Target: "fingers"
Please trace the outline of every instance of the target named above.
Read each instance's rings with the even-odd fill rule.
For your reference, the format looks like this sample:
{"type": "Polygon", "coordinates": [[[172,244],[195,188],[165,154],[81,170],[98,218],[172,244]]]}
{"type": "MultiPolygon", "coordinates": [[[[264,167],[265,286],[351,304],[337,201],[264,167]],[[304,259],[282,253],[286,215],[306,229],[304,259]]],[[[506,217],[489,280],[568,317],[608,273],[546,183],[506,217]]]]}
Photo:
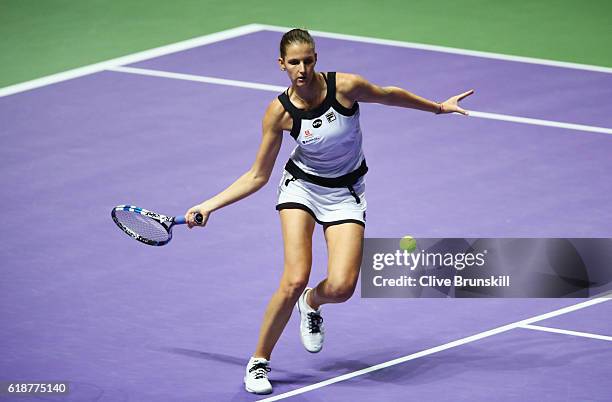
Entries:
{"type": "Polygon", "coordinates": [[[449,108],[448,109],[448,113],[452,113],[454,112],[459,113],[463,115],[468,116],[469,112],[462,108],[458,106],[458,102],[474,93],[473,89],[460,94],[455,96],[446,101],[445,104],[448,104],[449,108]]]}
{"type": "Polygon", "coordinates": [[[197,225],[195,221],[195,214],[198,212],[196,208],[192,208],[188,210],[185,216],[186,218],[187,224],[189,228],[190,229],[197,225]]]}
{"type": "Polygon", "coordinates": [[[185,215],[187,223],[189,229],[193,228],[193,214],[190,209],[190,211],[188,211],[186,215],[185,215]]]}
{"type": "Polygon", "coordinates": [[[468,111],[458,107],[457,110],[457,112],[463,115],[468,116],[469,114],[469,112],[468,111]]]}
{"type": "Polygon", "coordinates": [[[472,95],[474,92],[474,90],[472,89],[457,96],[457,98],[459,101],[463,99],[468,96],[472,95]]]}
{"type": "Polygon", "coordinates": [[[462,108],[457,105],[453,105],[452,107],[448,107],[448,112],[446,113],[458,113],[467,116],[469,115],[469,112],[466,110],[462,108]]]}
{"type": "Polygon", "coordinates": [[[194,208],[189,209],[185,215],[186,220],[187,224],[190,229],[197,226],[201,226],[203,227],[205,226],[209,216],[207,212],[202,210],[201,209],[197,207],[192,207],[194,208]],[[201,214],[203,219],[201,223],[196,222],[195,217],[197,213],[201,214]]]}
{"type": "Polygon", "coordinates": [[[443,103],[443,105],[444,111],[441,113],[447,114],[458,113],[466,116],[470,115],[468,111],[458,106],[459,105],[455,102],[449,101],[443,103]]]}

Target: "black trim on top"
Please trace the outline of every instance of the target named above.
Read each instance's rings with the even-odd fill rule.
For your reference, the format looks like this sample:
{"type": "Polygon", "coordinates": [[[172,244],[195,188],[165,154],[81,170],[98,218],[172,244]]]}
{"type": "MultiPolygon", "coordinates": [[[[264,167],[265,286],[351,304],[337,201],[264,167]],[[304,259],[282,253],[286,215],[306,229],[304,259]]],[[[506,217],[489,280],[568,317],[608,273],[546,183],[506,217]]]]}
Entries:
{"type": "Polygon", "coordinates": [[[293,125],[290,134],[295,140],[298,137],[301,129],[301,119],[311,120],[320,117],[331,107],[339,113],[345,116],[352,116],[358,111],[359,107],[358,102],[354,102],[353,106],[349,109],[340,104],[336,97],[336,72],[328,72],[327,74],[321,73],[327,85],[327,92],[324,101],[319,105],[313,109],[309,110],[298,109],[290,100],[287,89],[277,97],[285,109],[291,116],[293,120],[293,125]]]}
{"type": "Polygon", "coordinates": [[[319,220],[315,215],[313,211],[305,205],[295,202],[287,202],[287,203],[276,204],[276,210],[279,211],[285,209],[300,209],[305,211],[309,213],[317,223],[321,224],[325,228],[336,225],[346,223],[355,223],[365,227],[365,223],[362,221],[354,219],[347,219],[328,222],[324,222],[319,220]]]}
{"type": "Polygon", "coordinates": [[[293,121],[291,130],[290,134],[296,141],[301,129],[301,120],[298,116],[300,111],[290,101],[287,93],[285,91],[277,97],[285,109],[291,116],[293,121]]]}
{"type": "MultiPolygon", "coordinates": [[[[291,102],[287,90],[283,93],[286,97],[287,101],[290,105],[289,113],[295,118],[311,120],[321,116],[332,106],[335,99],[335,74],[334,77],[334,82],[331,82],[325,73],[321,73],[326,83],[326,95],[322,103],[310,110],[306,110],[298,108],[291,102]]],[[[327,73],[328,76],[333,73],[327,73]]]]}
{"type": "Polygon", "coordinates": [[[328,87],[328,95],[330,92],[334,94],[331,103],[334,109],[339,113],[345,116],[351,116],[355,114],[358,110],[359,106],[358,102],[354,102],[350,109],[345,107],[337,100],[336,93],[336,72],[328,72],[328,81],[327,79],[328,87]]]}

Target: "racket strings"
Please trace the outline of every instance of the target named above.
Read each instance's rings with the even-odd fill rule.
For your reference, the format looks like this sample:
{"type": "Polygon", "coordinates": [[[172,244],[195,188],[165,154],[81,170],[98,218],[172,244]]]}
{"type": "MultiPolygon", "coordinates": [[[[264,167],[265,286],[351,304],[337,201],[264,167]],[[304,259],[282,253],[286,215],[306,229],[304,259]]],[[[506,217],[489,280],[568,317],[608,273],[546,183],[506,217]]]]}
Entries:
{"type": "Polygon", "coordinates": [[[124,226],[141,237],[158,242],[163,242],[169,239],[169,234],[167,228],[159,222],[153,219],[139,213],[131,211],[117,210],[115,212],[117,220],[124,226]]]}

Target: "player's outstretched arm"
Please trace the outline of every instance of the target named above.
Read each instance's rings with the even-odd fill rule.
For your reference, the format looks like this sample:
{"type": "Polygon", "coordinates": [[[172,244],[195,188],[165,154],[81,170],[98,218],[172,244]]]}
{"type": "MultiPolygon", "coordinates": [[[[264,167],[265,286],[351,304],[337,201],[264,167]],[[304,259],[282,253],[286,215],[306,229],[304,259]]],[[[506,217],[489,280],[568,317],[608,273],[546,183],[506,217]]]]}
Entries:
{"type": "Polygon", "coordinates": [[[196,226],[204,226],[212,212],[246,197],[262,188],[268,181],[272,172],[276,159],[282,143],[282,134],[281,120],[284,110],[278,101],[274,100],[269,106],[264,116],[262,124],[262,137],[255,161],[249,170],[236,180],[224,190],[211,198],[189,209],[185,215],[189,228],[196,226]],[[196,224],[194,218],[196,213],[201,213],[204,219],[200,225],[196,224]]]}
{"type": "Polygon", "coordinates": [[[468,112],[459,106],[458,102],[475,92],[471,90],[452,97],[440,103],[428,100],[401,88],[392,86],[382,87],[371,83],[361,76],[352,74],[339,74],[338,81],[338,91],[342,93],[349,101],[356,101],[370,103],[377,103],[392,106],[410,108],[437,113],[459,113],[468,116],[468,112]]]}

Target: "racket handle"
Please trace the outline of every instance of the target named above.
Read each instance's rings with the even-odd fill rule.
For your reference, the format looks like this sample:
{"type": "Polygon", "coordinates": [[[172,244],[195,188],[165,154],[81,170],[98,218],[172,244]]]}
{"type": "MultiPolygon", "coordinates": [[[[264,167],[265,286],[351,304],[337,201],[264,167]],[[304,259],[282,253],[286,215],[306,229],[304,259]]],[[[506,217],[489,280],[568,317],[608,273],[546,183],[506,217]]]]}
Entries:
{"type": "MultiPolygon", "coordinates": [[[[187,222],[185,218],[185,216],[176,216],[174,219],[173,223],[178,225],[182,224],[186,224],[187,222]]],[[[202,223],[203,221],[203,215],[199,213],[198,212],[195,216],[195,221],[198,225],[202,223]]]]}

